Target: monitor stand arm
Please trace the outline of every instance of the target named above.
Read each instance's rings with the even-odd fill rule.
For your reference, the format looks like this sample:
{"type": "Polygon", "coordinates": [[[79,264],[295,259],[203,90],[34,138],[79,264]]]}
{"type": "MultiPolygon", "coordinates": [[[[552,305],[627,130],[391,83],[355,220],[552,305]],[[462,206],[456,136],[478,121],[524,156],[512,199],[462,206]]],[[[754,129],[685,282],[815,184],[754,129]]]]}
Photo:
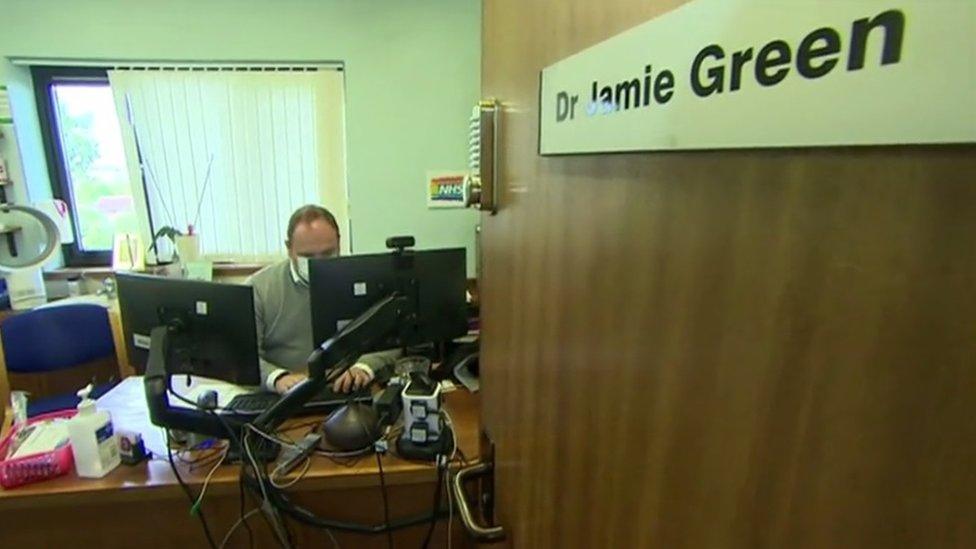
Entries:
{"type": "Polygon", "coordinates": [[[236,431],[233,436],[238,436],[243,424],[232,416],[221,419],[217,417],[215,412],[196,409],[170,406],[168,393],[171,389],[171,376],[168,372],[167,365],[171,355],[170,326],[159,326],[151,329],[151,339],[146,371],[144,377],[145,390],[150,419],[153,424],[164,428],[197,433],[218,438],[228,438],[228,428],[236,431]]]}
{"type": "MultiPolygon", "coordinates": [[[[297,412],[326,386],[348,370],[365,351],[375,344],[410,325],[415,319],[415,312],[410,309],[408,299],[398,294],[391,294],[374,305],[314,351],[308,359],[309,378],[291,389],[273,406],[254,419],[253,425],[264,432],[272,431],[297,412]]],[[[170,326],[159,326],[152,329],[149,355],[144,380],[147,403],[151,422],[160,427],[197,433],[220,438],[226,438],[228,428],[233,430],[238,437],[246,422],[231,414],[218,418],[215,412],[196,409],[170,406],[168,394],[171,390],[171,375],[167,366],[171,355],[170,326]]]]}
{"type": "Polygon", "coordinates": [[[292,388],[278,402],[255,419],[252,424],[263,432],[271,432],[296,413],[326,386],[334,381],[351,367],[364,352],[391,335],[403,331],[415,321],[415,311],[411,310],[409,300],[400,294],[394,293],[381,300],[364,312],[334,336],[325,342],[310,355],[307,362],[309,377],[292,388]]]}

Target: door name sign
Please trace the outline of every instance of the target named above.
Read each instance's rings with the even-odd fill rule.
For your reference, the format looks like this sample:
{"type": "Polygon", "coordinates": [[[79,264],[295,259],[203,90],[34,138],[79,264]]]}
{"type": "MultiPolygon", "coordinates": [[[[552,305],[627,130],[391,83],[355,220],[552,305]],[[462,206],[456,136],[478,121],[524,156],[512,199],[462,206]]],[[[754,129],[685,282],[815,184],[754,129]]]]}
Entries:
{"type": "Polygon", "coordinates": [[[694,0],[671,12],[651,20],[545,68],[541,73],[539,150],[544,155],[639,151],[859,145],[965,143],[976,142],[976,0],[694,0]]]}

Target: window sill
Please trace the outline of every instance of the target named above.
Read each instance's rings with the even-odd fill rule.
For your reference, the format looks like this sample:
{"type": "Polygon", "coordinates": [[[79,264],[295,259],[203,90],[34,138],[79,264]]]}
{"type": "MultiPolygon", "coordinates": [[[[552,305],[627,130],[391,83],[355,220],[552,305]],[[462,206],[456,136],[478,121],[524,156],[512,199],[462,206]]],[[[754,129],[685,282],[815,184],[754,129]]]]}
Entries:
{"type": "MultiPolygon", "coordinates": [[[[96,267],[66,267],[44,272],[44,279],[49,280],[65,280],[75,278],[102,278],[114,275],[114,270],[108,266],[98,266],[96,267]]],[[[264,267],[269,263],[217,263],[213,265],[214,277],[241,276],[249,276],[264,267]]],[[[162,272],[162,267],[148,266],[145,274],[158,274],[162,272]]]]}

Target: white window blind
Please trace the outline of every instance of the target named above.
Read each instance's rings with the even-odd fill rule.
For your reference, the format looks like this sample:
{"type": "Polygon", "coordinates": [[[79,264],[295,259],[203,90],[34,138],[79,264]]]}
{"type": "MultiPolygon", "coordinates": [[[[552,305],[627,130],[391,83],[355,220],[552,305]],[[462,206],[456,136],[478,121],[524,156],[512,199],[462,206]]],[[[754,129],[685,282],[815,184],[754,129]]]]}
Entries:
{"type": "MultiPolygon", "coordinates": [[[[191,223],[199,236],[202,255],[215,260],[257,260],[283,256],[286,224],[291,212],[305,203],[323,204],[335,214],[344,235],[348,235],[348,214],[344,164],[342,71],[330,69],[306,71],[160,70],[111,70],[109,76],[122,126],[136,206],[142,215],[143,240],[151,243],[151,231],[167,225],[185,232],[191,223]]],[[[161,241],[160,258],[169,256],[161,241]]]]}

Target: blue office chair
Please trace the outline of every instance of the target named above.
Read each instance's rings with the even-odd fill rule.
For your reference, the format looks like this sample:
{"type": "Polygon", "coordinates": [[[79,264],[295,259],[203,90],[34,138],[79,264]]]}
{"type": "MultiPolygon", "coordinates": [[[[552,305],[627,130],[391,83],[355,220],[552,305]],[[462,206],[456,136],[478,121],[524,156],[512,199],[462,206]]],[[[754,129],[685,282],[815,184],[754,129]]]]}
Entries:
{"type": "MultiPolygon", "coordinates": [[[[116,361],[115,348],[107,309],[99,305],[75,304],[39,309],[7,317],[0,326],[0,336],[3,346],[3,358],[8,372],[19,374],[51,374],[99,361],[116,361]]],[[[28,413],[30,417],[53,411],[76,407],[80,399],[73,392],[62,394],[29,399],[28,413]]],[[[99,397],[112,387],[113,383],[102,383],[95,386],[91,398],[99,397]]]]}

